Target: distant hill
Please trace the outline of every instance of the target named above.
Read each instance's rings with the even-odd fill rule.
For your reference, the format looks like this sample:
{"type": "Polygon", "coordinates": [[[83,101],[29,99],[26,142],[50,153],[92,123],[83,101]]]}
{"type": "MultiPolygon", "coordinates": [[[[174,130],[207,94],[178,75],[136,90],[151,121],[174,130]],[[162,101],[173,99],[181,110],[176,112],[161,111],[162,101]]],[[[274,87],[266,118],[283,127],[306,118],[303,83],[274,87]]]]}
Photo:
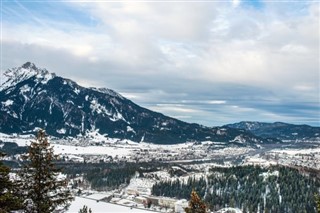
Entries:
{"type": "Polygon", "coordinates": [[[45,69],[39,68],[33,63],[27,62],[20,67],[9,69],[2,75],[3,83],[0,87],[0,132],[10,134],[14,133],[21,134],[35,133],[40,128],[45,129],[48,134],[59,138],[63,138],[86,137],[94,135],[105,137],[124,139],[128,139],[138,142],[142,141],[163,144],[171,144],[189,141],[216,141],[235,144],[250,145],[267,141],[244,130],[239,130],[227,127],[217,127],[211,128],[196,124],[187,123],[141,107],[112,90],[103,88],[90,88],[82,87],[72,80],[57,76],[45,69]]]}
{"type": "Polygon", "coordinates": [[[231,124],[225,126],[237,129],[241,129],[249,131],[258,136],[266,138],[276,138],[280,140],[287,140],[310,141],[320,141],[320,127],[314,127],[307,125],[297,125],[280,122],[269,123],[261,122],[242,121],[242,122],[231,124]]]}

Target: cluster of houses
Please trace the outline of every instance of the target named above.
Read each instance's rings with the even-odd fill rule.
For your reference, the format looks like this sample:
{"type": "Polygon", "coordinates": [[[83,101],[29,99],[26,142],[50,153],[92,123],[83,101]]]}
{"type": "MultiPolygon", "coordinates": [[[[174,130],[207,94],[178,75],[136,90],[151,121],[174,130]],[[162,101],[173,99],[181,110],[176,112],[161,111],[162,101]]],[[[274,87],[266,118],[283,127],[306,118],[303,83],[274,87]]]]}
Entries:
{"type": "Polygon", "coordinates": [[[120,192],[114,191],[110,192],[106,192],[84,191],[77,196],[79,196],[99,202],[105,202],[117,205],[127,206],[128,207],[141,209],[150,210],[153,212],[181,213],[185,212],[184,208],[188,206],[188,201],[184,199],[180,200],[172,198],[164,197],[160,197],[149,195],[140,195],[139,192],[131,189],[120,192]]]}
{"type": "Polygon", "coordinates": [[[248,156],[244,159],[243,164],[246,165],[263,165],[267,166],[272,165],[280,165],[293,166],[309,168],[314,169],[320,169],[320,152],[296,152],[285,150],[282,151],[278,150],[255,155],[256,156],[248,156]]]}

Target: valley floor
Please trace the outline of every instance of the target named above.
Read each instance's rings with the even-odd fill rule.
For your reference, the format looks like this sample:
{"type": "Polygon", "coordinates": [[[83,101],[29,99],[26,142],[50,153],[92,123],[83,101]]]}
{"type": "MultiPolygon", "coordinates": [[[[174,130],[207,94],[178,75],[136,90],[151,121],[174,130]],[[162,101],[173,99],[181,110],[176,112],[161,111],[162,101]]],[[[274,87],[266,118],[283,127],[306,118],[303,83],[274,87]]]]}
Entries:
{"type": "MultiPolygon", "coordinates": [[[[172,145],[158,145],[146,143],[137,143],[127,140],[123,141],[116,139],[112,139],[105,141],[90,141],[92,142],[77,140],[60,140],[50,139],[56,153],[66,162],[83,163],[110,163],[121,164],[130,163],[134,164],[143,163],[167,163],[177,165],[176,169],[173,165],[171,170],[181,172],[179,179],[185,181],[190,177],[198,179],[205,176],[209,172],[209,168],[214,166],[225,167],[230,167],[240,165],[258,165],[262,166],[281,165],[297,168],[306,168],[320,171],[320,142],[306,143],[290,143],[259,146],[259,148],[231,146],[227,147],[221,143],[208,141],[200,143],[187,143],[172,145]],[[185,168],[194,172],[184,172],[185,168]]],[[[114,192],[107,191],[103,192],[85,191],[91,188],[81,188],[82,192],[71,205],[68,212],[77,212],[85,205],[92,209],[93,213],[106,212],[146,212],[150,211],[167,212],[183,212],[183,207],[187,207],[187,201],[183,200],[153,196],[162,205],[152,206],[150,210],[146,210],[144,201],[147,199],[153,199],[151,194],[152,186],[160,180],[165,181],[176,179],[168,170],[148,173],[145,178],[132,178],[128,185],[118,190],[121,195],[114,195],[114,192]],[[102,201],[108,196],[107,202],[102,201]]],[[[4,142],[12,142],[16,143],[20,146],[28,145],[33,138],[32,136],[16,136],[0,134],[0,148],[4,147],[4,142]]],[[[8,156],[6,160],[12,160],[19,161],[21,155],[17,154],[13,156],[8,156]]],[[[217,212],[228,212],[227,208],[222,208],[217,212]]],[[[232,209],[237,213],[242,212],[238,209],[232,209]]],[[[79,188],[73,190],[76,193],[79,188]]]]}

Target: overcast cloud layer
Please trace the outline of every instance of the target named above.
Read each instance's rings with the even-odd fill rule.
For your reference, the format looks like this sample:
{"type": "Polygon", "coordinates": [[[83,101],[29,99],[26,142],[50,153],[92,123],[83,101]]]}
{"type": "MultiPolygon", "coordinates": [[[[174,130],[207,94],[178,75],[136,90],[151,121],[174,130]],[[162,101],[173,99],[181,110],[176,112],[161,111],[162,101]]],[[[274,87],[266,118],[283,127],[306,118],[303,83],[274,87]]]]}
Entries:
{"type": "Polygon", "coordinates": [[[28,61],[64,77],[72,79],[85,86],[105,87],[113,89],[142,106],[188,122],[194,122],[209,126],[221,125],[246,120],[273,122],[278,121],[294,123],[302,123],[320,126],[319,49],[319,33],[320,29],[319,12],[319,2],[305,1],[235,1],[181,1],[176,2],[162,1],[117,2],[95,1],[86,2],[58,1],[43,2],[39,1],[3,1],[1,10],[2,16],[2,44],[1,70],[19,66],[28,61]]]}

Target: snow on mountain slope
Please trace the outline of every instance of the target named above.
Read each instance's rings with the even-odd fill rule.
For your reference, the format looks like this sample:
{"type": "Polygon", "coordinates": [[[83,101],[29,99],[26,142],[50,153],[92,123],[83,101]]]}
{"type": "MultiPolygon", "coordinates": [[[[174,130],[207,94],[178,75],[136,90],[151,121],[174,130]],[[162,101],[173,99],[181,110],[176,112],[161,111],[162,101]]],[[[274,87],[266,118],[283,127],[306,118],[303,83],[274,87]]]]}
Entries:
{"type": "Polygon", "coordinates": [[[182,143],[188,141],[217,141],[226,143],[233,142],[241,136],[241,144],[244,145],[262,143],[262,139],[248,132],[242,130],[238,130],[226,127],[222,128],[217,127],[213,128],[206,127],[196,124],[190,124],[141,107],[112,90],[103,88],[88,88],[80,86],[75,82],[50,73],[45,69],[38,68],[32,63],[28,62],[20,67],[7,70],[4,74],[4,80],[0,88],[0,132],[10,134],[14,133],[19,134],[31,134],[36,132],[40,128],[45,129],[48,134],[60,138],[81,137],[90,142],[92,134],[96,134],[101,135],[106,138],[112,138],[127,139],[138,142],[144,141],[148,142],[164,144],[182,143]]]}
{"type": "Polygon", "coordinates": [[[2,81],[1,90],[7,89],[10,88],[14,88],[16,84],[17,84],[33,77],[37,80],[38,83],[42,83],[42,84],[46,83],[50,80],[55,77],[55,73],[50,73],[45,69],[41,69],[36,67],[33,63],[28,62],[21,66],[22,67],[14,68],[10,69],[3,73],[1,77],[2,81]]]}
{"type": "Polygon", "coordinates": [[[314,127],[307,125],[297,125],[280,122],[268,123],[262,122],[258,122],[242,121],[242,122],[231,124],[225,125],[232,128],[243,129],[249,131],[258,136],[267,138],[270,137],[276,138],[280,140],[288,140],[311,141],[320,141],[320,127],[314,127]]]}

